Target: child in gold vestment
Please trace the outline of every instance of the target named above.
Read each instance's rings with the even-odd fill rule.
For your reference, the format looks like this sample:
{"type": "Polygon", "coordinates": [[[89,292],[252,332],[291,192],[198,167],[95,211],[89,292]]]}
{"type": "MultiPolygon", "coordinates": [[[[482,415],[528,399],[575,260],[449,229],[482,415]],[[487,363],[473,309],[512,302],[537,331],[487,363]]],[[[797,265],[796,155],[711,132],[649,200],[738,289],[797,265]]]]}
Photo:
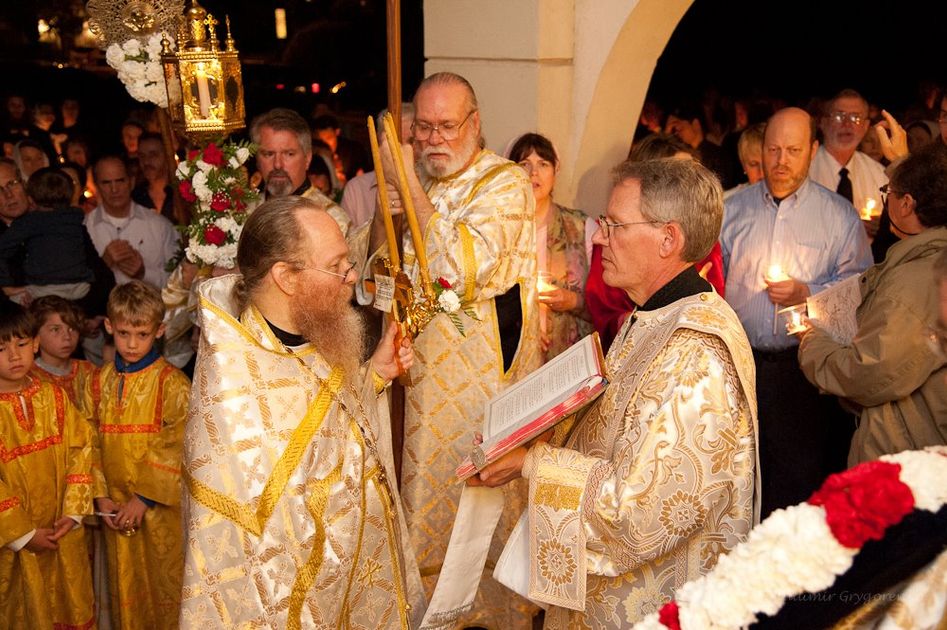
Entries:
{"type": "Polygon", "coordinates": [[[61,387],[38,380],[29,374],[37,346],[34,321],[25,309],[8,301],[0,304],[0,546],[0,628],[94,628],[92,580],[87,547],[81,520],[92,512],[92,434],[88,423],[80,416],[61,387]]]}
{"type": "Polygon", "coordinates": [[[114,628],[177,628],[183,567],[182,529],[180,508],[182,443],[190,383],[185,375],[163,359],[154,344],[163,334],[164,304],[156,288],[137,280],[116,287],[109,296],[105,326],[115,340],[116,360],[104,366],[92,382],[93,416],[98,426],[101,466],[96,475],[95,501],[106,527],[105,534],[108,562],[111,620],[114,628]]]}
{"type": "Polygon", "coordinates": [[[87,417],[91,414],[90,402],[84,393],[89,391],[89,383],[96,370],[95,365],[88,361],[72,358],[80,339],[80,332],[83,328],[85,317],[81,308],[74,303],[59,296],[50,295],[35,299],[30,306],[30,311],[35,321],[39,346],[39,353],[34,363],[32,374],[40,380],[56,384],[63,388],[75,406],[87,417]]]}

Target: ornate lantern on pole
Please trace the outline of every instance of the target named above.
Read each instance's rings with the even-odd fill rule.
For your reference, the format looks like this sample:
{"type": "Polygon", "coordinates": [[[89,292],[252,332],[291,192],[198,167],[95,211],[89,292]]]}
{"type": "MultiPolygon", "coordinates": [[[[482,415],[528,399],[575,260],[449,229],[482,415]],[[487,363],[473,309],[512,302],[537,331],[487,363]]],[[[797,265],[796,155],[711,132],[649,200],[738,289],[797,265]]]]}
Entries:
{"type": "Polygon", "coordinates": [[[190,8],[186,11],[177,33],[177,51],[173,50],[169,39],[163,39],[161,57],[168,97],[168,109],[172,124],[180,131],[197,143],[226,135],[245,127],[244,98],[240,63],[230,29],[229,16],[226,20],[227,37],[222,51],[216,34],[217,20],[195,1],[191,0],[190,8]]]}

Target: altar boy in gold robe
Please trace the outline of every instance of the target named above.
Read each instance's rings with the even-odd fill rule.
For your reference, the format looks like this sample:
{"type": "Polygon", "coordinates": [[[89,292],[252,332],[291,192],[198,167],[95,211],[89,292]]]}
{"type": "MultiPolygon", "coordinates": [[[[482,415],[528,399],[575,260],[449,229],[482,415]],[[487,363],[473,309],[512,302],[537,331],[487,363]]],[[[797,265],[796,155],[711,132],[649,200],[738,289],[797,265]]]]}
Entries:
{"type": "Polygon", "coordinates": [[[33,319],[22,307],[5,301],[0,306],[0,546],[0,628],[94,628],[92,579],[86,543],[81,524],[82,516],[92,513],[91,486],[92,433],[87,422],[81,418],[63,390],[56,385],[42,382],[29,374],[37,346],[33,319]]]}
{"type": "Polygon", "coordinates": [[[106,365],[92,382],[92,397],[98,429],[102,465],[96,476],[96,506],[104,515],[112,624],[119,628],[175,628],[177,623],[183,567],[182,530],[180,507],[182,442],[190,385],[186,376],[162,357],[154,342],[163,335],[164,304],[158,290],[144,282],[133,281],[115,288],[109,297],[105,327],[115,340],[116,360],[106,365]]]}

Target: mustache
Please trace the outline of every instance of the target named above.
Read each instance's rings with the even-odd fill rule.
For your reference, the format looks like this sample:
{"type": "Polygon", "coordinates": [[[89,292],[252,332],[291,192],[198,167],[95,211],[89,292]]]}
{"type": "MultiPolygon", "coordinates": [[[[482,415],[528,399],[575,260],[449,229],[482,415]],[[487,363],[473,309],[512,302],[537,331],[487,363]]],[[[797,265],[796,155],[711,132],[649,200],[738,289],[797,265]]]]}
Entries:
{"type": "Polygon", "coordinates": [[[267,177],[267,181],[268,180],[274,177],[283,177],[289,179],[290,177],[287,171],[283,169],[275,168],[271,170],[267,177]]]}

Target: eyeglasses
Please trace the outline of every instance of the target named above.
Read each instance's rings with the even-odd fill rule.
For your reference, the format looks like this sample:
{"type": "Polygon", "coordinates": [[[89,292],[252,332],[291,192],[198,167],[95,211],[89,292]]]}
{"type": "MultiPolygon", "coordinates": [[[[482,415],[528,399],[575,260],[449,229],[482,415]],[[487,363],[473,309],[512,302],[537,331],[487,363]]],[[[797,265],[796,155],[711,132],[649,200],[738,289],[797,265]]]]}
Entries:
{"type": "Polygon", "coordinates": [[[351,273],[355,270],[356,263],[349,261],[345,262],[349,265],[344,272],[333,271],[318,267],[311,267],[307,266],[300,268],[300,271],[308,269],[317,271],[342,278],[343,281],[347,279],[351,273]]]}
{"type": "Polygon", "coordinates": [[[902,197],[905,193],[896,190],[890,187],[890,184],[885,184],[879,188],[882,198],[882,202],[883,206],[887,207],[888,197],[889,194],[893,194],[902,197]]]}
{"type": "Polygon", "coordinates": [[[451,122],[441,123],[433,125],[429,123],[421,121],[416,121],[412,123],[411,128],[414,138],[420,141],[424,141],[430,138],[432,134],[437,131],[443,141],[451,141],[456,140],[459,136],[460,130],[473,114],[473,113],[479,110],[474,109],[470,111],[460,124],[451,122]]]}
{"type": "Polygon", "coordinates": [[[620,223],[611,223],[604,217],[600,217],[596,220],[602,232],[604,238],[608,239],[610,235],[610,230],[616,228],[634,225],[649,224],[661,224],[665,222],[652,220],[620,223]]]}
{"type": "Polygon", "coordinates": [[[0,186],[0,190],[7,194],[12,194],[17,187],[22,186],[23,182],[19,179],[11,179],[7,184],[0,186]]]}
{"type": "Polygon", "coordinates": [[[830,115],[830,119],[839,124],[842,124],[847,121],[854,125],[859,125],[867,119],[867,118],[858,113],[837,111],[830,115]]]}

